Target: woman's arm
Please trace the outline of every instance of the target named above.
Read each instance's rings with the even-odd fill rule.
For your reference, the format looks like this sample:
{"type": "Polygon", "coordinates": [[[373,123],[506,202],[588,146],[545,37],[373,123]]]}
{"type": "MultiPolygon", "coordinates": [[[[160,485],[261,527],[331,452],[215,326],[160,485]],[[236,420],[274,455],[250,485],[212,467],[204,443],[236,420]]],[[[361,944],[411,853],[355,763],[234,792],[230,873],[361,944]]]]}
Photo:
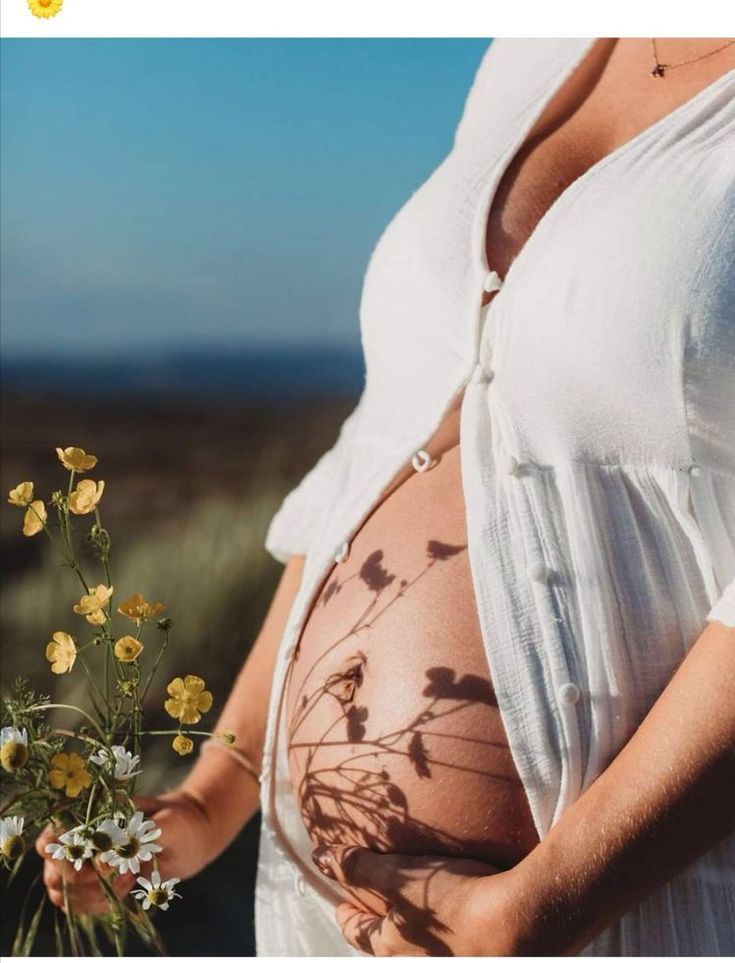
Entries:
{"type": "Polygon", "coordinates": [[[703,632],[634,734],[609,766],[567,810],[535,849],[513,869],[492,875],[474,863],[380,855],[356,848],[317,853],[320,868],[356,890],[367,889],[382,896],[395,911],[381,916],[345,902],[338,910],[338,920],[348,941],[358,948],[381,955],[407,955],[429,947],[432,933],[445,951],[463,955],[556,955],[576,953],[613,922],[735,829],[735,629],[713,620],[703,632]]]}
{"type": "MultiPolygon", "coordinates": [[[[235,744],[260,770],[271,687],[277,651],[296,594],[300,585],[304,560],[303,556],[291,556],[286,565],[260,632],[237,678],[214,728],[218,732],[229,731],[235,734],[235,744]]],[[[210,751],[202,754],[178,788],[195,799],[207,817],[212,829],[213,858],[225,849],[259,808],[259,786],[255,779],[227,752],[210,751]]]]}
{"type": "Polygon", "coordinates": [[[568,953],[578,951],[610,924],[735,829],[735,629],[715,620],[705,629],[632,738],[597,780],[568,808],[539,846],[517,868],[519,905],[533,908],[522,920],[520,952],[568,953]]]}

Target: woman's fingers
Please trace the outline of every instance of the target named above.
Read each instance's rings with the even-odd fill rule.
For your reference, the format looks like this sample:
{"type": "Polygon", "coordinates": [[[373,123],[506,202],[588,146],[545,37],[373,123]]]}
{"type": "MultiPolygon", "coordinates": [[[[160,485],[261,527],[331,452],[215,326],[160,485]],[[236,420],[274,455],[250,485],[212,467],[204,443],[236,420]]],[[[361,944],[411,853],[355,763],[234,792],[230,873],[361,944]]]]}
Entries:
{"type": "Polygon", "coordinates": [[[400,875],[399,869],[407,857],[379,854],[371,850],[355,846],[349,847],[317,847],[312,854],[313,860],[322,872],[349,888],[374,889],[389,896],[400,884],[400,875]]]}
{"type": "Polygon", "coordinates": [[[399,864],[400,857],[378,854],[370,850],[358,847],[329,847],[319,846],[312,852],[312,860],[324,875],[334,879],[353,894],[354,902],[362,904],[362,908],[373,913],[385,915],[390,907],[390,896],[395,882],[396,868],[399,864]]]}
{"type": "MultiPolygon", "coordinates": [[[[86,882],[69,880],[66,887],[68,899],[72,909],[79,913],[94,913],[103,912],[108,909],[108,896],[96,876],[93,880],[86,882]]],[[[51,875],[47,863],[44,868],[44,883],[46,884],[50,901],[60,908],[64,908],[64,888],[61,876],[51,875]]],[[[116,895],[122,898],[134,885],[134,875],[126,874],[114,880],[110,880],[109,884],[116,895]]]]}

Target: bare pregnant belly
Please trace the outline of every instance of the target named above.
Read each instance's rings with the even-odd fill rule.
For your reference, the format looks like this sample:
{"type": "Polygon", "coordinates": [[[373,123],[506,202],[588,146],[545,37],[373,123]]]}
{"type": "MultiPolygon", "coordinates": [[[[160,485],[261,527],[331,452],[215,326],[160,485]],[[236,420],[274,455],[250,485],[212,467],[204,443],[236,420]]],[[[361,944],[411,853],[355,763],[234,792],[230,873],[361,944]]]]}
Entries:
{"type": "Polygon", "coordinates": [[[512,759],[498,710],[481,637],[469,566],[458,445],[452,446],[426,473],[414,473],[380,503],[353,539],[347,560],[335,565],[323,585],[302,632],[287,691],[288,756],[292,785],[308,832],[315,843],[359,844],[381,851],[428,854],[454,854],[483,859],[501,867],[513,865],[538,842],[525,794],[512,759]]]}

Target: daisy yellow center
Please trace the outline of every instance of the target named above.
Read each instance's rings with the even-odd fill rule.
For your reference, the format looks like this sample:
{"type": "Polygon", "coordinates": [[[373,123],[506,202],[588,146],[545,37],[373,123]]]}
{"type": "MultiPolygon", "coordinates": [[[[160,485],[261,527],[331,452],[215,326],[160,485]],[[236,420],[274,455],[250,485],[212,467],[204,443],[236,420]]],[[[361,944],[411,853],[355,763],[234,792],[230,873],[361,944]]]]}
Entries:
{"type": "Polygon", "coordinates": [[[27,761],[29,754],[27,746],[23,743],[17,742],[6,742],[0,751],[0,763],[5,770],[9,772],[15,771],[23,767],[27,761]]]}
{"type": "Polygon", "coordinates": [[[106,833],[101,831],[97,831],[92,834],[91,839],[92,843],[99,851],[104,852],[112,848],[112,838],[106,833]]]}
{"type": "Polygon", "coordinates": [[[52,0],[38,0],[40,6],[45,7],[49,7],[51,4],[52,0]]]}
{"type": "Polygon", "coordinates": [[[117,854],[125,858],[133,858],[140,850],[140,845],[137,839],[133,838],[126,843],[116,847],[117,854]]]}
{"type": "Polygon", "coordinates": [[[3,856],[12,860],[16,859],[24,853],[25,849],[25,844],[23,840],[20,836],[10,836],[4,841],[1,851],[3,856]]]}
{"type": "Polygon", "coordinates": [[[148,897],[149,902],[158,906],[165,905],[168,901],[168,895],[166,891],[161,889],[154,889],[149,892],[148,897]]]}
{"type": "Polygon", "coordinates": [[[67,846],[67,853],[71,859],[83,858],[85,854],[85,847],[80,844],[71,844],[67,846]]]}

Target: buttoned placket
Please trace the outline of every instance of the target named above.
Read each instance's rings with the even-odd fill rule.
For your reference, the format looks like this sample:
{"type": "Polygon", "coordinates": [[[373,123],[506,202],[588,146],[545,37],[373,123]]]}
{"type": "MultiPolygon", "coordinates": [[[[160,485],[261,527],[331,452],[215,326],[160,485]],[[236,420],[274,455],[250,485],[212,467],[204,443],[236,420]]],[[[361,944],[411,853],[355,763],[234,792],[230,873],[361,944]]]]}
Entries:
{"type": "MultiPolygon", "coordinates": [[[[483,292],[495,295],[486,303],[481,295],[478,311],[475,345],[475,365],[469,380],[470,384],[488,385],[493,379],[495,373],[492,366],[493,351],[489,341],[495,339],[496,332],[488,329],[491,315],[497,311],[497,306],[493,308],[503,286],[503,282],[496,271],[489,269],[485,275],[482,286],[483,292]]],[[[527,460],[522,460],[511,453],[500,448],[497,457],[497,467],[500,474],[511,479],[517,484],[526,476],[533,473],[535,466],[527,460]]],[[[526,576],[529,581],[544,589],[550,589],[553,572],[542,558],[538,558],[527,564],[526,576]]],[[[556,693],[558,703],[563,709],[574,710],[582,695],[580,687],[574,682],[568,679],[557,684],[556,693]]],[[[691,474],[697,475],[696,466],[692,466],[691,474]]]]}
{"type": "Polygon", "coordinates": [[[499,275],[495,270],[491,270],[484,276],[478,309],[475,339],[475,367],[470,377],[470,383],[477,384],[488,384],[493,380],[494,372],[489,363],[486,341],[488,336],[487,327],[493,306],[503,285],[499,275]],[[493,295],[488,302],[484,302],[483,298],[485,293],[493,295]]]}

